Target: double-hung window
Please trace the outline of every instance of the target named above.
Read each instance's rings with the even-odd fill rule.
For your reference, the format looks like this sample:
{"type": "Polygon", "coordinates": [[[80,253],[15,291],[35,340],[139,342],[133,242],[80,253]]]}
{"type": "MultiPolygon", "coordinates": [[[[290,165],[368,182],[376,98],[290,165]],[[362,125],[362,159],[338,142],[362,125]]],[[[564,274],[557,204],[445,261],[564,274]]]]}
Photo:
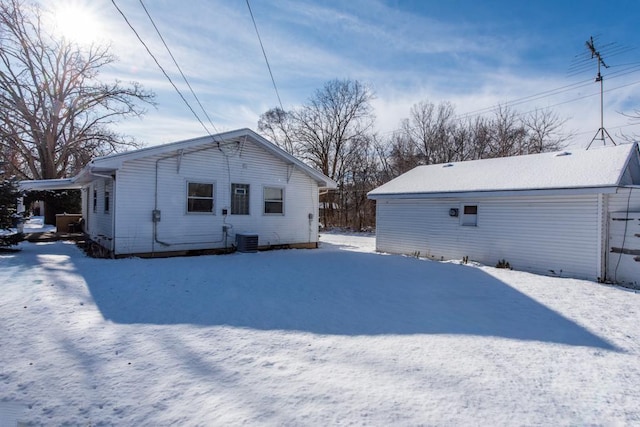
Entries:
{"type": "Polygon", "coordinates": [[[210,183],[187,182],[187,213],[214,213],[214,185],[210,183]]]}
{"type": "Polygon", "coordinates": [[[250,188],[249,184],[237,184],[231,183],[231,215],[250,215],[249,207],[250,193],[250,188]]]}
{"type": "Polygon", "coordinates": [[[284,214],[284,189],[276,187],[264,187],[264,214],[284,214]]]}

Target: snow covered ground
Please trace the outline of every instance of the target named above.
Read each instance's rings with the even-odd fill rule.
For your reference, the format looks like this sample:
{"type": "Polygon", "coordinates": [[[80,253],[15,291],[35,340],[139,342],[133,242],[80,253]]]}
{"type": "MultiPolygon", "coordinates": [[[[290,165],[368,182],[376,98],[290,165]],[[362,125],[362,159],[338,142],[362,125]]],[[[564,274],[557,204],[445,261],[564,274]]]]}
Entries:
{"type": "MultiPolygon", "coordinates": [[[[54,232],[56,231],[56,227],[52,225],[44,224],[44,217],[39,216],[35,217],[31,217],[27,219],[23,226],[23,233],[33,233],[54,232]]],[[[0,229],[0,235],[13,234],[17,232],[17,229],[13,228],[12,229],[4,230],[0,229]]]]}
{"type": "Polygon", "coordinates": [[[284,250],[258,253],[161,259],[89,259],[71,243],[22,243],[20,252],[0,254],[0,426],[19,420],[36,425],[424,425],[640,425],[640,292],[578,280],[553,278],[488,267],[445,263],[374,253],[374,237],[323,234],[320,250],[284,250]]]}

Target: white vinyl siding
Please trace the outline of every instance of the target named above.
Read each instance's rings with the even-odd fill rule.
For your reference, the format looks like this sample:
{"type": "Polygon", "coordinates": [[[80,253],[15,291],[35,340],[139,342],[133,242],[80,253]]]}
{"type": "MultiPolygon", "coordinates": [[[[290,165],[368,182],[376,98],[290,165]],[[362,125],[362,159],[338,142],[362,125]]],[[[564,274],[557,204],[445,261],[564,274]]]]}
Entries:
{"type": "Polygon", "coordinates": [[[599,236],[598,195],[579,196],[488,197],[481,200],[433,199],[377,200],[377,249],[384,252],[414,254],[434,259],[461,259],[466,256],[471,259],[493,267],[499,260],[504,259],[517,269],[546,274],[596,279],[599,268],[600,256],[596,242],[599,236]],[[476,227],[461,226],[459,218],[449,216],[449,210],[466,204],[478,206],[479,219],[476,227]]]}
{"type": "MultiPolygon", "coordinates": [[[[318,187],[316,182],[305,173],[281,160],[257,145],[248,141],[235,146],[226,146],[224,154],[214,143],[209,150],[199,146],[197,152],[185,151],[178,163],[178,157],[154,156],[125,162],[118,172],[117,193],[113,209],[117,208],[116,227],[117,254],[191,250],[224,247],[223,225],[233,226],[227,238],[227,244],[233,244],[236,232],[258,234],[260,246],[318,242],[318,187]],[[254,188],[275,187],[285,189],[286,215],[222,215],[223,210],[231,211],[231,191],[221,189],[231,189],[231,183],[242,183],[254,188]],[[185,184],[187,182],[215,182],[215,215],[199,215],[187,214],[185,210],[185,184]],[[157,223],[157,240],[171,245],[166,247],[154,240],[153,232],[152,211],[156,208],[161,211],[161,221],[157,223]],[[157,208],[155,204],[156,195],[156,161],[158,170],[157,208]]],[[[249,212],[263,212],[263,196],[249,198],[249,212]]]]}
{"type": "Polygon", "coordinates": [[[640,211],[640,186],[618,188],[616,193],[608,195],[608,211],[611,212],[636,211],[640,211]]]}

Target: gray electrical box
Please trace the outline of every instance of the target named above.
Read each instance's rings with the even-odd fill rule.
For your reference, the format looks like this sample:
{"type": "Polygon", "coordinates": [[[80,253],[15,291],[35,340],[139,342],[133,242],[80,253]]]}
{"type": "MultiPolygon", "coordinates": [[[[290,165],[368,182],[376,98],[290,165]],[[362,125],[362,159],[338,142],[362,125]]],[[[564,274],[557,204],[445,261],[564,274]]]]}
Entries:
{"type": "Polygon", "coordinates": [[[238,233],[236,236],[236,246],[238,252],[252,253],[258,251],[258,234],[242,234],[238,233]]]}

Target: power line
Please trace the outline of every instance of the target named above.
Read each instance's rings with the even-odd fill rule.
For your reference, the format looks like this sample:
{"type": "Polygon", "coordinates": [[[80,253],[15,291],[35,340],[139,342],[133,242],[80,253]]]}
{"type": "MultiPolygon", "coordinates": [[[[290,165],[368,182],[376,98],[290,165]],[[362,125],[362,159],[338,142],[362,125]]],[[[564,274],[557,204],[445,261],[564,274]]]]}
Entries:
{"type": "Polygon", "coordinates": [[[209,136],[213,136],[200,118],[196,113],[189,103],[168,74],[151,51],[147,45],[130,22],[122,10],[118,6],[115,1],[116,0],[111,0],[112,3],[121,15],[129,27],[134,33],[147,52],[151,57],[173,87],[194,116],[209,136]]]}
{"type": "Polygon", "coordinates": [[[246,2],[256,33],[259,43],[261,47],[264,58],[270,75],[275,92],[277,96],[280,107],[284,112],[283,104],[281,100],[277,86],[273,75],[263,43],[261,39],[255,19],[251,8],[249,0],[246,0],[246,2]]]}
{"type": "Polygon", "coordinates": [[[216,133],[218,132],[214,124],[203,106],[177,61],[166,42],[160,31],[143,2],[143,0],[139,0],[139,1],[147,16],[151,22],[159,37],[181,75],[184,81],[188,87],[192,95],[195,99],[208,121],[216,133]]]}
{"type": "MultiPolygon", "coordinates": [[[[522,100],[536,100],[555,95],[568,90],[562,90],[569,87],[574,88],[591,85],[591,79],[589,79],[587,84],[580,82],[525,97],[510,101],[504,104],[499,104],[455,116],[454,119],[458,120],[470,118],[482,115],[493,111],[501,107],[509,107],[515,105],[522,100]],[[559,92],[544,96],[539,96],[547,93],[559,91],[559,92]],[[531,99],[538,96],[540,98],[531,99]]],[[[601,92],[596,92],[581,96],[546,106],[545,108],[550,108],[574,102],[591,97],[599,95],[601,92]]],[[[640,84],[640,80],[632,82],[615,87],[607,89],[603,92],[609,92],[638,84],[640,84]]],[[[620,77],[638,71],[636,70],[629,71],[622,69],[616,77],[620,77]]],[[[536,108],[528,111],[516,113],[515,116],[518,117],[534,112],[541,108],[536,108]]],[[[384,132],[381,134],[392,134],[402,130],[401,128],[396,129],[384,132]]],[[[637,125],[632,123],[627,126],[637,125]]],[[[520,104],[528,102],[520,102],[520,104]]]]}
{"type": "Polygon", "coordinates": [[[591,83],[591,79],[589,79],[557,88],[544,91],[539,93],[508,101],[503,104],[495,105],[472,111],[459,115],[458,118],[466,118],[475,116],[490,112],[501,106],[511,106],[518,105],[556,95],[574,89],[590,85],[591,83]]]}
{"type": "MultiPolygon", "coordinates": [[[[501,106],[512,106],[519,105],[557,95],[571,90],[589,86],[592,84],[592,79],[589,79],[578,82],[524,97],[508,101],[503,104],[495,105],[464,113],[457,116],[457,118],[461,119],[473,117],[493,111],[501,106]]],[[[631,67],[619,70],[608,74],[607,76],[610,80],[634,73],[640,70],[640,62],[625,64],[623,66],[631,65],[631,67]]],[[[559,105],[573,101],[571,100],[555,105],[559,105]]],[[[580,97],[572,100],[579,100],[586,97],[580,97]]],[[[624,85],[613,89],[615,89],[628,86],[629,85],[624,85]]],[[[596,94],[588,95],[589,96],[593,96],[596,94]]]]}

